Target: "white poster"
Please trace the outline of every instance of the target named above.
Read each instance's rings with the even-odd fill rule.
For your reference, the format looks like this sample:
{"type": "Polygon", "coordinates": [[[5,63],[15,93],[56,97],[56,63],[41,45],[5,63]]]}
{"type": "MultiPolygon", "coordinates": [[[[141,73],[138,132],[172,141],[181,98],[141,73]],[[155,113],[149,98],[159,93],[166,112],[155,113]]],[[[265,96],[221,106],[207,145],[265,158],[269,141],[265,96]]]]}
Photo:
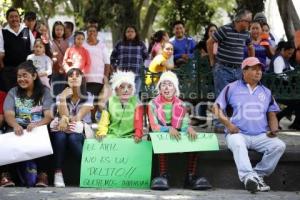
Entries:
{"type": "Polygon", "coordinates": [[[15,135],[15,133],[11,132],[3,134],[0,134],[0,166],[8,164],[27,160],[31,160],[35,158],[42,157],[48,155],[53,154],[53,152],[48,132],[47,125],[34,128],[30,133],[24,130],[24,134],[20,136],[15,135]]]}

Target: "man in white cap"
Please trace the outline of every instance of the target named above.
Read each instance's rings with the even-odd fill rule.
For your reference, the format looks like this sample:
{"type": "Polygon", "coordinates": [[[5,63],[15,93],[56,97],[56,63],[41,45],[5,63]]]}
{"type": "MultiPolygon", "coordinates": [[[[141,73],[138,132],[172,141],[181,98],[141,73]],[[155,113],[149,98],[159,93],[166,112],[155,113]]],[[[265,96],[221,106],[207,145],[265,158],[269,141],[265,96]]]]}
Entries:
{"type": "Polygon", "coordinates": [[[228,84],[222,91],[216,100],[213,108],[213,112],[226,127],[225,134],[228,148],[232,151],[235,163],[237,167],[239,178],[245,185],[245,188],[252,193],[259,191],[269,191],[270,187],[265,183],[263,177],[271,174],[274,170],[280,158],[283,154],[285,150],[285,143],[280,140],[277,136],[278,128],[278,121],[275,114],[280,110],[277,104],[272,96],[271,91],[261,84],[262,70],[263,64],[255,57],[247,57],[242,63],[243,79],[228,84]],[[253,169],[248,155],[248,148],[264,154],[261,160],[253,169]],[[225,111],[229,106],[232,111],[232,115],[229,119],[225,111]]]}

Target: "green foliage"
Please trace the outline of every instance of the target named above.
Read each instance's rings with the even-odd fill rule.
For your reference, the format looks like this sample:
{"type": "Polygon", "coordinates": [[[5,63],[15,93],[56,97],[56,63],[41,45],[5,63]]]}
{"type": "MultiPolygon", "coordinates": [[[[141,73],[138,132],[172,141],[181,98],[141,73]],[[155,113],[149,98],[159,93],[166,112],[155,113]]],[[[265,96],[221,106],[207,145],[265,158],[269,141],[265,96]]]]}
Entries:
{"type": "Polygon", "coordinates": [[[48,19],[58,14],[61,10],[60,6],[61,6],[64,1],[65,0],[12,0],[13,6],[17,8],[22,8],[25,12],[28,11],[32,11],[37,13],[41,20],[47,23],[48,19]]]}
{"type": "Polygon", "coordinates": [[[253,16],[258,12],[263,12],[265,7],[264,5],[265,1],[266,0],[236,0],[237,4],[237,9],[246,9],[250,10],[253,14],[253,16]]]}
{"type": "Polygon", "coordinates": [[[12,5],[12,4],[11,0],[0,0],[0,25],[2,26],[6,21],[6,15],[5,17],[6,12],[12,5]]]}
{"type": "Polygon", "coordinates": [[[215,22],[213,20],[216,15],[218,16],[217,22],[221,18],[218,9],[221,8],[226,11],[231,12],[235,5],[234,0],[223,1],[217,0],[209,0],[211,1],[203,0],[169,0],[165,2],[160,11],[161,18],[165,20],[160,20],[159,26],[163,27],[166,30],[170,33],[172,33],[172,23],[177,20],[182,20],[185,24],[189,35],[195,35],[199,33],[203,33],[204,29],[210,22],[215,22]]]}

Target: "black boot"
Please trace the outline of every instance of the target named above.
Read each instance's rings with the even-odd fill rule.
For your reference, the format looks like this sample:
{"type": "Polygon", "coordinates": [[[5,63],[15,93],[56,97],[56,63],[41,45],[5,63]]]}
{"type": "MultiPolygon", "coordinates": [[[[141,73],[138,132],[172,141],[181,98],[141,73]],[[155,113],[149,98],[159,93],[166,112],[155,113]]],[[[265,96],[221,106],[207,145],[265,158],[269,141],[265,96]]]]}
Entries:
{"type": "Polygon", "coordinates": [[[187,188],[194,190],[204,190],[211,189],[212,187],[205,177],[200,177],[200,178],[190,173],[186,176],[185,183],[184,187],[187,188]]]}
{"type": "Polygon", "coordinates": [[[151,189],[154,190],[168,190],[169,188],[168,178],[166,173],[164,174],[163,174],[160,176],[154,178],[151,183],[151,189]]]}

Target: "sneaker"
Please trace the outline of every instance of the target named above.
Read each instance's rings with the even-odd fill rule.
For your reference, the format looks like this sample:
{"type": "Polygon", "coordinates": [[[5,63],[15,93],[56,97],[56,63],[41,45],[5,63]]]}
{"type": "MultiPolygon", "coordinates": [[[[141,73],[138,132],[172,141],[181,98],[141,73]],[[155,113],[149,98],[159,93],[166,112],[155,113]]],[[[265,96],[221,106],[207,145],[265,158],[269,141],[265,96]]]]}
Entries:
{"type": "Polygon", "coordinates": [[[168,190],[169,188],[168,178],[167,174],[162,174],[162,175],[157,177],[152,180],[151,185],[151,189],[154,190],[168,190]]]}
{"type": "Polygon", "coordinates": [[[64,179],[63,176],[62,172],[56,172],[54,176],[54,186],[57,187],[65,187],[64,179]]]}
{"type": "Polygon", "coordinates": [[[251,177],[247,177],[245,180],[245,186],[246,190],[247,190],[252,193],[256,193],[258,190],[258,183],[255,179],[251,177]]]}
{"type": "Polygon", "coordinates": [[[264,180],[263,177],[259,176],[254,178],[257,180],[258,184],[258,191],[265,192],[270,191],[270,186],[267,185],[264,180]]]}
{"type": "Polygon", "coordinates": [[[204,190],[211,189],[212,187],[205,177],[198,177],[190,173],[188,173],[185,180],[184,187],[184,188],[188,188],[194,190],[204,190]]]}
{"type": "Polygon", "coordinates": [[[35,186],[38,187],[48,187],[48,177],[46,173],[43,172],[39,174],[38,173],[37,182],[35,186]]]}
{"type": "Polygon", "coordinates": [[[10,174],[6,172],[7,173],[2,173],[1,175],[1,179],[0,186],[3,187],[14,187],[15,185],[15,184],[11,179],[10,174]]]}

